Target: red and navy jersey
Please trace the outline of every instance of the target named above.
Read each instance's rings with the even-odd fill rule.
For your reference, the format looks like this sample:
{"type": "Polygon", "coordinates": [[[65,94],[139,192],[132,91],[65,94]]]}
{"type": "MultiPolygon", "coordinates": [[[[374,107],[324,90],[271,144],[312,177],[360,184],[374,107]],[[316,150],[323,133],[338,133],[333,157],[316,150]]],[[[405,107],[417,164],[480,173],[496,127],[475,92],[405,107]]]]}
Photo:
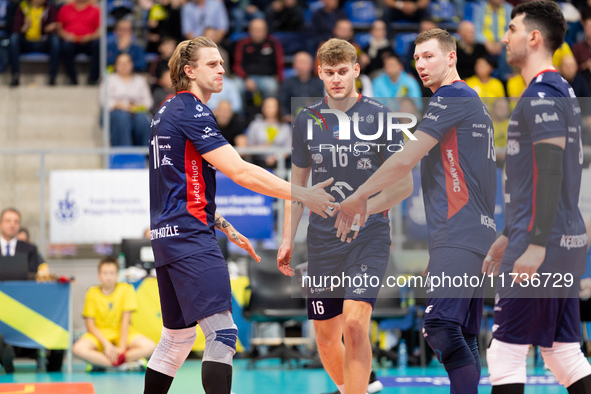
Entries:
{"type": "MultiPolygon", "coordinates": [[[[332,113],[322,112],[330,109],[325,98],[301,110],[295,122],[293,130],[292,163],[299,168],[311,168],[313,185],[333,177],[334,181],[327,190],[334,197],[336,202],[340,202],[349,196],[371,176],[388,157],[403,149],[404,142],[403,133],[397,128],[393,127],[388,140],[388,114],[392,114],[389,108],[373,99],[360,95],[357,101],[344,115],[349,128],[349,138],[342,139],[338,116],[332,113]]],[[[323,234],[336,242],[341,243],[336,237],[335,217],[325,219],[312,212],[310,219],[308,236],[323,234]]],[[[360,236],[376,226],[388,236],[389,220],[386,212],[369,216],[364,229],[360,232],[360,236]]],[[[398,120],[390,116],[390,124],[398,125],[398,120]]]]}
{"type": "Polygon", "coordinates": [[[214,228],[216,183],[215,178],[215,168],[201,156],[228,143],[222,136],[214,116],[210,109],[191,92],[183,91],[164,103],[151,122],[149,161],[151,232],[151,238],[157,267],[176,261],[205,249],[218,248],[214,228]]]}
{"type": "Polygon", "coordinates": [[[493,125],[489,113],[476,92],[461,81],[456,81],[449,85],[442,86],[434,93],[425,109],[425,115],[417,128],[435,138],[439,141],[421,161],[421,180],[429,237],[429,249],[439,247],[455,247],[471,250],[485,255],[495,238],[496,230],[494,218],[496,187],[496,160],[493,125]]]}
{"type": "Polygon", "coordinates": [[[578,207],[583,160],[583,150],[581,138],[581,110],[572,88],[556,71],[547,70],[534,77],[514,109],[509,125],[506,153],[506,169],[505,200],[509,241],[503,260],[512,264],[528,247],[536,209],[536,186],[538,177],[533,144],[538,141],[555,137],[566,137],[566,143],[563,155],[563,176],[559,204],[547,245],[546,256],[581,250],[581,257],[567,263],[561,259],[544,262],[544,267],[553,266],[570,270],[582,274],[585,269],[584,257],[587,245],[587,239],[584,222],[578,207]]]}

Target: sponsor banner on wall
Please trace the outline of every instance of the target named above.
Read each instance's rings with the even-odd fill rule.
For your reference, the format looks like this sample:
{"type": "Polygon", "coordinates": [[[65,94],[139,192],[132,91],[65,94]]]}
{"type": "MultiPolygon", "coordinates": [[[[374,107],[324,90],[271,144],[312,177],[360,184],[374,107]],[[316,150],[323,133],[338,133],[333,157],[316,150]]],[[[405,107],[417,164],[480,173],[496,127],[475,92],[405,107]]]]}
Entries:
{"type": "Polygon", "coordinates": [[[140,238],[148,227],[150,222],[149,209],[149,187],[148,170],[69,170],[51,171],[50,177],[50,243],[120,243],[122,238],[140,238]]]}

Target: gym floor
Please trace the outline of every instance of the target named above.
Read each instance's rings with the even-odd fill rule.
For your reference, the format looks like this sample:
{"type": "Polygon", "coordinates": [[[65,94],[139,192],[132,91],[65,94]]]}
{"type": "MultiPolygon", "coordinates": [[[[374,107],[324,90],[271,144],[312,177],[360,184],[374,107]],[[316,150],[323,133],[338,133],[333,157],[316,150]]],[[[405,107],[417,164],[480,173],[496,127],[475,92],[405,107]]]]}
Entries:
{"type": "MultiPolygon", "coordinates": [[[[85,372],[86,365],[78,360],[74,362],[73,373],[36,373],[34,361],[18,360],[15,363],[16,372],[10,376],[0,371],[0,393],[18,394],[22,393],[83,394],[141,394],[143,390],[143,372],[117,372],[89,373],[85,372]]],[[[293,364],[282,364],[277,360],[265,360],[258,362],[254,368],[250,368],[247,360],[236,360],[234,364],[233,389],[234,394],[318,394],[332,392],[337,389],[323,369],[309,369],[293,364]]],[[[438,394],[449,393],[449,383],[444,369],[434,361],[427,368],[411,367],[400,369],[396,367],[384,368],[374,365],[377,376],[384,385],[383,394],[438,394]]],[[[190,359],[180,369],[170,390],[170,394],[191,394],[204,393],[200,383],[201,361],[190,359]]],[[[551,394],[566,393],[565,389],[559,385],[549,371],[539,368],[528,367],[529,382],[524,394],[551,394]]],[[[491,393],[491,387],[488,381],[487,368],[483,368],[482,378],[479,393],[491,393]]]]}

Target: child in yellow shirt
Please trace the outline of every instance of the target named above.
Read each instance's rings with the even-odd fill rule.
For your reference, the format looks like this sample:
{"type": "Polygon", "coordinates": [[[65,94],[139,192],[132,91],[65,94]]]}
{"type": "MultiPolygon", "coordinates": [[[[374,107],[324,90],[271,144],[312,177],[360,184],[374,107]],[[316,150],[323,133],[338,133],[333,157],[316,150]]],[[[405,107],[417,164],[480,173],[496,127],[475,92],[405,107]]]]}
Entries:
{"type": "Polygon", "coordinates": [[[73,345],[73,353],[94,366],[103,367],[118,366],[126,362],[131,363],[150,356],[154,350],[156,345],[152,340],[137,332],[130,326],[131,314],[137,307],[137,301],[135,291],[130,284],[117,282],[118,274],[118,261],[112,257],[105,257],[99,261],[98,270],[99,286],[93,286],[87,291],[83,313],[86,322],[87,332],[73,345]]]}

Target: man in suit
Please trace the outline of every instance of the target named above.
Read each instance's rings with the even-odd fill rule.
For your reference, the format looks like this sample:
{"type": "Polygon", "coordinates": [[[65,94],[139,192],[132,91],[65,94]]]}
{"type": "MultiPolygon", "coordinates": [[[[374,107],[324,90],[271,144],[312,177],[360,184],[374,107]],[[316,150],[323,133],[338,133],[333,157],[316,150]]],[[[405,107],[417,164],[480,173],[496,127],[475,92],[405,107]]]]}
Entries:
{"type": "MultiPolygon", "coordinates": [[[[0,255],[5,256],[26,255],[28,267],[29,279],[43,280],[48,277],[49,271],[48,265],[44,262],[36,247],[30,243],[18,240],[17,235],[20,229],[21,216],[19,211],[13,208],[5,208],[0,214],[0,255]]],[[[5,344],[0,361],[7,373],[14,372],[13,360],[15,356],[15,350],[20,354],[20,348],[15,349],[12,345],[5,344]]]]}

